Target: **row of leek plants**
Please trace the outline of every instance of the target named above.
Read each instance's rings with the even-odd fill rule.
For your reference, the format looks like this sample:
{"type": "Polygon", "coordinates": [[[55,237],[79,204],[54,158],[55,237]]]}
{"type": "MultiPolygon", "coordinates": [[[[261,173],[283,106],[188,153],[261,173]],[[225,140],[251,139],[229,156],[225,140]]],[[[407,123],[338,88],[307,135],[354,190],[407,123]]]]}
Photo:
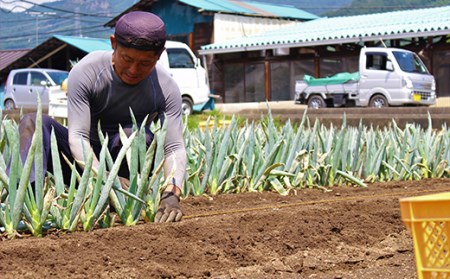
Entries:
{"type": "Polygon", "coordinates": [[[120,127],[120,136],[123,145],[116,159],[113,159],[107,148],[108,138],[100,134],[102,148],[99,157],[99,169],[92,168],[94,155],[89,147],[84,149],[85,162],[71,162],[64,156],[66,163],[70,165],[72,170],[70,184],[64,184],[61,162],[54,132],[51,133],[51,153],[53,173],[43,174],[42,114],[41,107],[39,106],[36,116],[36,128],[26,160],[23,164],[20,157],[20,137],[17,124],[9,120],[2,121],[0,128],[0,228],[9,237],[14,237],[28,232],[35,236],[41,236],[46,229],[55,228],[66,231],[74,231],[80,229],[91,230],[97,227],[108,227],[114,225],[117,215],[123,225],[132,226],[141,220],[153,221],[159,202],[161,189],[165,187],[171,177],[164,179],[163,169],[164,157],[163,144],[168,125],[151,124],[151,130],[155,133],[155,138],[149,147],[146,147],[145,128],[138,126],[133,116],[133,134],[127,135],[120,127]],[[126,159],[130,172],[130,185],[128,189],[123,189],[118,178],[119,167],[126,159]],[[30,175],[34,166],[35,182],[30,184],[30,175]],[[116,214],[110,214],[112,206],[116,214]],[[9,175],[5,170],[10,166],[9,175]]]}
{"type": "MultiPolygon", "coordinates": [[[[242,126],[234,117],[228,126],[219,126],[219,119],[208,119],[215,124],[211,129],[188,130],[186,124],[183,132],[187,153],[187,169],[183,192],[184,196],[271,190],[286,196],[292,190],[308,187],[324,188],[345,184],[363,186],[377,181],[406,180],[449,176],[450,138],[448,129],[433,130],[430,116],[427,130],[411,123],[401,130],[393,120],[390,126],[380,129],[360,124],[356,127],[347,126],[345,115],[341,127],[327,127],[318,121],[311,123],[305,113],[300,123],[287,122],[281,125],[275,123],[269,108],[268,115],[257,122],[245,122],[242,126]]],[[[91,230],[96,227],[107,227],[116,223],[113,217],[117,216],[122,224],[131,226],[140,221],[152,221],[159,204],[160,192],[170,178],[165,180],[163,170],[164,156],[163,143],[168,126],[152,123],[151,129],[155,135],[155,141],[146,149],[144,127],[138,125],[133,117],[133,134],[127,135],[121,130],[122,149],[115,162],[107,148],[108,138],[100,135],[103,146],[99,156],[100,167],[96,170],[92,169],[93,154],[85,152],[86,162],[66,162],[73,168],[69,185],[64,184],[55,135],[51,135],[51,154],[54,171],[44,176],[42,169],[42,131],[38,127],[34,135],[27,160],[22,164],[19,153],[19,136],[17,123],[4,120],[0,126],[0,224],[7,235],[12,236],[26,230],[39,237],[45,229],[54,228],[69,231],[80,229],[91,230]],[[130,171],[130,187],[126,190],[121,188],[117,175],[119,167],[125,159],[130,171]],[[32,187],[29,178],[33,164],[36,171],[36,182],[32,187]],[[5,171],[7,164],[12,167],[8,176],[5,171]],[[110,214],[112,207],[116,214],[110,214]],[[81,163],[82,171],[77,167],[81,163]]],[[[37,127],[41,126],[41,110],[37,114],[37,127]]]]}
{"type": "Polygon", "coordinates": [[[433,130],[430,114],[428,118],[428,127],[424,129],[419,125],[411,123],[401,130],[393,119],[388,127],[378,128],[361,124],[355,127],[348,126],[344,113],[341,127],[326,126],[317,121],[311,122],[305,113],[299,125],[288,121],[282,125],[276,125],[269,109],[267,116],[262,117],[258,123],[246,122],[239,128],[237,119],[233,118],[228,126],[221,126],[219,119],[208,119],[213,124],[211,129],[199,129],[191,131],[185,129],[184,133],[188,157],[188,174],[184,191],[197,195],[216,195],[222,193],[237,193],[245,191],[261,191],[270,190],[286,195],[292,190],[308,187],[326,188],[337,185],[357,185],[365,188],[368,183],[396,180],[415,180],[449,176],[450,144],[450,132],[445,125],[439,130],[433,130]]]}

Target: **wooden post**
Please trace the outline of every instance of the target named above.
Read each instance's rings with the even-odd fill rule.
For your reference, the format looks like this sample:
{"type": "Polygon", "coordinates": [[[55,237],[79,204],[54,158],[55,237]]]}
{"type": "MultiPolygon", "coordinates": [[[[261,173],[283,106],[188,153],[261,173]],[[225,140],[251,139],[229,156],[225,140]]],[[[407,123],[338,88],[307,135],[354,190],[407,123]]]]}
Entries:
{"type": "Polygon", "coordinates": [[[270,76],[270,64],[267,60],[264,62],[265,68],[265,96],[266,100],[270,101],[271,99],[270,76]]]}
{"type": "Polygon", "coordinates": [[[315,78],[319,78],[320,76],[320,56],[317,52],[316,50],[314,58],[314,72],[315,78]]]}

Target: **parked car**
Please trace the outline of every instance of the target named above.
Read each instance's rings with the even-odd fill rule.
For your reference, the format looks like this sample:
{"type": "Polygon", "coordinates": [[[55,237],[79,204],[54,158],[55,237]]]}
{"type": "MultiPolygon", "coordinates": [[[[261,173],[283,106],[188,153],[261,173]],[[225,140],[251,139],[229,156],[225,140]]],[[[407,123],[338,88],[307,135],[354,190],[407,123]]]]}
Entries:
{"type": "MultiPolygon", "coordinates": [[[[0,100],[3,100],[4,92],[4,88],[5,90],[4,86],[5,86],[4,84],[0,84],[0,100]]],[[[3,109],[4,109],[4,107],[3,102],[0,102],[0,108],[3,109]]]]}
{"type": "Polygon", "coordinates": [[[19,108],[30,108],[32,109],[37,107],[37,94],[40,94],[43,109],[48,109],[49,103],[49,96],[50,92],[60,92],[61,85],[68,75],[68,71],[38,68],[26,68],[22,69],[15,69],[10,72],[7,79],[4,90],[3,103],[6,110],[9,110],[19,108]]]}

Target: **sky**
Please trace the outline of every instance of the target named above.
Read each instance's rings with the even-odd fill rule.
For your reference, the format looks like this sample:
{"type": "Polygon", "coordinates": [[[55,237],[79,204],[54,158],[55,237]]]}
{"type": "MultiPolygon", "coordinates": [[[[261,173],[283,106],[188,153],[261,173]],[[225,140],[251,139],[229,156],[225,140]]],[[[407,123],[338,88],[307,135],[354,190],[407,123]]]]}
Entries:
{"type": "Polygon", "coordinates": [[[59,0],[28,0],[24,1],[16,0],[0,0],[0,8],[7,10],[11,10],[13,12],[22,12],[29,8],[33,6],[33,4],[31,3],[38,4],[53,2],[57,1],[59,0]]]}

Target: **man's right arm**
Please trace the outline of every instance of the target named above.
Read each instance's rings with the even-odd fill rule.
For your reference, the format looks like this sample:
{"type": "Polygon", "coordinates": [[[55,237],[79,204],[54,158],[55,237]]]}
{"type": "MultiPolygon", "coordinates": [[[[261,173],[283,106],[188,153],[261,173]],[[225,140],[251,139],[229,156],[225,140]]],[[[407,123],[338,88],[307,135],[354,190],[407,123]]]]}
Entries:
{"type": "MultiPolygon", "coordinates": [[[[92,150],[89,139],[90,133],[91,116],[90,112],[89,97],[90,84],[91,82],[89,77],[84,69],[83,65],[77,65],[70,72],[68,80],[68,124],[69,144],[72,155],[77,161],[85,161],[83,148],[88,148],[92,150]]],[[[94,155],[94,163],[93,167],[97,169],[99,165],[98,160],[94,155]]]]}

